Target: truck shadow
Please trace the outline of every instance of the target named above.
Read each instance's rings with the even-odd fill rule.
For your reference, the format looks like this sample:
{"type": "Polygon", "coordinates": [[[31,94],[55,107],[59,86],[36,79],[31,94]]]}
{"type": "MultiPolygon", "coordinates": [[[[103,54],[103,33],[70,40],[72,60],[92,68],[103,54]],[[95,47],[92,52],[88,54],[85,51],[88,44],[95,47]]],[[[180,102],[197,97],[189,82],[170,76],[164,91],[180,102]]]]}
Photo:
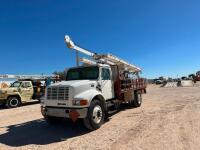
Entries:
{"type": "MultiPolygon", "coordinates": [[[[1,127],[0,128],[7,128],[6,133],[1,134],[0,137],[0,143],[10,146],[14,147],[25,146],[31,144],[40,145],[44,145],[59,142],[64,141],[71,138],[83,135],[89,133],[89,131],[84,127],[82,122],[80,120],[75,123],[74,123],[70,120],[65,120],[61,122],[57,123],[53,125],[49,125],[47,122],[42,119],[37,119],[39,120],[34,120],[32,121],[14,125],[9,126],[1,127]]],[[[124,111],[128,109],[134,109],[125,104],[123,104],[120,108],[119,113],[120,111],[124,111]]],[[[113,116],[119,112],[114,113],[110,114],[108,119],[104,122],[106,123],[112,120],[112,116],[113,116]]]]}
{"type": "Polygon", "coordinates": [[[54,125],[50,125],[46,123],[47,122],[42,119],[38,119],[40,120],[36,120],[20,124],[13,125],[4,127],[2,128],[7,128],[7,132],[3,134],[0,135],[0,143],[10,146],[15,147],[29,145],[29,144],[44,145],[57,142],[63,141],[73,137],[79,136],[85,134],[89,132],[88,130],[83,127],[81,120],[76,123],[74,123],[70,121],[64,121],[54,125]]]}

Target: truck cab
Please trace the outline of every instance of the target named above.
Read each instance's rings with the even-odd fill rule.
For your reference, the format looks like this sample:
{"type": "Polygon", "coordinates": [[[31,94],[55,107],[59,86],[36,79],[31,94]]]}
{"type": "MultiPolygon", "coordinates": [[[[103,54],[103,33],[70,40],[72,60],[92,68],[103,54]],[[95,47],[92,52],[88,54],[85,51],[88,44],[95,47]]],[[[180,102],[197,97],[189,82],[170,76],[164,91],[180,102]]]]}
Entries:
{"type": "MultiPolygon", "coordinates": [[[[66,77],[66,81],[64,81],[51,85],[46,88],[45,100],[42,103],[42,113],[46,120],[51,120],[53,117],[70,118],[74,121],[79,118],[86,118],[88,111],[92,101],[96,99],[101,102],[101,107],[105,105],[106,100],[114,98],[114,87],[113,83],[111,79],[112,74],[111,69],[108,65],[95,65],[93,66],[89,66],[70,68],[67,73],[66,77]]],[[[98,109],[99,113],[103,111],[98,109]]]]}
{"type": "Polygon", "coordinates": [[[114,98],[114,92],[113,83],[111,79],[112,73],[110,67],[107,65],[93,65],[95,66],[80,67],[70,68],[67,73],[66,77],[66,81],[64,81],[48,86],[44,103],[45,106],[49,106],[70,107],[83,107],[78,105],[78,104],[81,99],[83,100],[87,100],[87,105],[85,106],[88,106],[93,97],[94,96],[98,95],[98,94],[102,96],[105,100],[114,98]]]}

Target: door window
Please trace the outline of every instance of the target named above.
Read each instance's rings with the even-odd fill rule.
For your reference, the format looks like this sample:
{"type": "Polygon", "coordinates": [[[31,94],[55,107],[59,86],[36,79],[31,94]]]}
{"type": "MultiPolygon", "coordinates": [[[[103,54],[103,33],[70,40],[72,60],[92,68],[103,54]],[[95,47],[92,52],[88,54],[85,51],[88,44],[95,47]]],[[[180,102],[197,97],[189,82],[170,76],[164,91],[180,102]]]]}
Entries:
{"type": "Polygon", "coordinates": [[[101,76],[102,80],[110,80],[110,73],[109,69],[105,68],[102,68],[102,71],[101,76]]]}
{"type": "Polygon", "coordinates": [[[31,87],[31,86],[30,82],[23,82],[21,86],[23,88],[31,87]]]}

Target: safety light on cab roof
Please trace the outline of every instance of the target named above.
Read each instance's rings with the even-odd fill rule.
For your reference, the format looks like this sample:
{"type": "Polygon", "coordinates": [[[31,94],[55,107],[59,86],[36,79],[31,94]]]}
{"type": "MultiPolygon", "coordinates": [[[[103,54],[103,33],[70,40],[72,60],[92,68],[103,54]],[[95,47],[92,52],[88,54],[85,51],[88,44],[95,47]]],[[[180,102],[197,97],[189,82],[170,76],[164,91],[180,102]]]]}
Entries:
{"type": "Polygon", "coordinates": [[[88,104],[88,100],[84,99],[80,99],[80,101],[78,98],[77,100],[73,100],[72,103],[73,105],[77,105],[81,106],[86,105],[88,104]]]}

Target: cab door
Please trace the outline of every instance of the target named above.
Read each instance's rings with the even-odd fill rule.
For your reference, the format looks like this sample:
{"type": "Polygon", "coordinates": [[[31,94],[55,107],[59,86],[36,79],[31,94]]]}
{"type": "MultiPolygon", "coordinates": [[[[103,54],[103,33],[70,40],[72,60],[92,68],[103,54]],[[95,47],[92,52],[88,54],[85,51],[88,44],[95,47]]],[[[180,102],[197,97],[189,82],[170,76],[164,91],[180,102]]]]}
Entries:
{"type": "Polygon", "coordinates": [[[106,100],[109,99],[115,98],[114,97],[114,88],[113,81],[111,79],[111,74],[112,76],[111,72],[112,73],[110,69],[108,68],[101,68],[101,86],[102,94],[106,100]]]}
{"type": "Polygon", "coordinates": [[[31,81],[25,81],[23,82],[22,82],[20,90],[21,98],[22,96],[22,101],[27,101],[32,99],[33,93],[33,87],[31,81]]]}

